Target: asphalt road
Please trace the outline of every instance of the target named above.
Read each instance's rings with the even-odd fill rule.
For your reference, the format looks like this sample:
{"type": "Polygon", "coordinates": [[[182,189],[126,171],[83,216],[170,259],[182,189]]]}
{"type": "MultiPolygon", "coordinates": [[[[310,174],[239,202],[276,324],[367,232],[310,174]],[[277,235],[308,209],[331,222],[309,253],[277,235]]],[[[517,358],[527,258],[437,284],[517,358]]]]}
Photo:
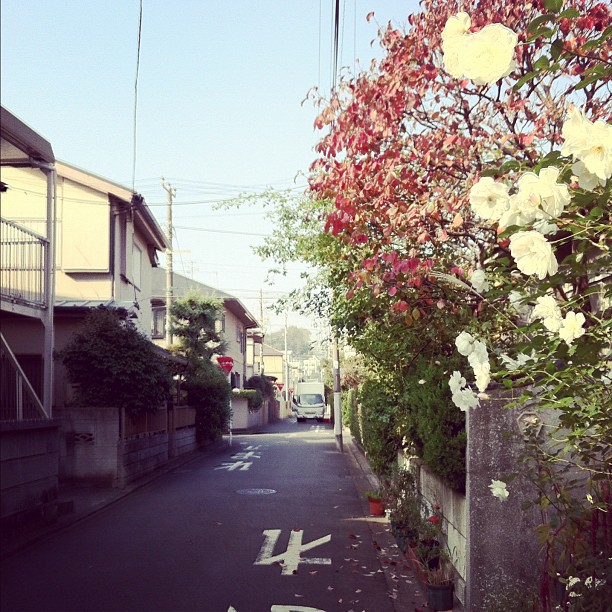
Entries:
{"type": "Polygon", "coordinates": [[[232,446],[197,458],[81,522],[2,561],[0,601],[2,612],[33,610],[43,612],[94,611],[311,612],[316,611],[393,612],[394,606],[381,561],[345,456],[337,451],[331,425],[285,421],[260,434],[233,437],[232,446]]]}

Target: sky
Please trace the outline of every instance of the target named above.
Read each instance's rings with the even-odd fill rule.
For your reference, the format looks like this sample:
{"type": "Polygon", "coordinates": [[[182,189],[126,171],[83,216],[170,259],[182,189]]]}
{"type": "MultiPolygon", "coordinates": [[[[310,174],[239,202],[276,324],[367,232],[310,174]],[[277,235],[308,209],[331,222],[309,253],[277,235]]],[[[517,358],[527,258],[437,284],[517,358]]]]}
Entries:
{"type": "MultiPolygon", "coordinates": [[[[162,186],[162,179],[176,191],[173,205],[174,271],[238,297],[261,323],[269,333],[283,327],[286,318],[269,309],[279,297],[302,284],[299,265],[290,267],[287,276],[268,281],[271,262],[260,261],[251,248],[263,242],[272,229],[261,205],[219,210],[216,204],[241,194],[253,194],[270,187],[304,193],[308,168],[315,158],[314,147],[321,135],[312,126],[318,110],[305,98],[313,86],[328,95],[332,83],[332,0],[143,0],[140,22],[140,0],[0,0],[1,47],[0,88],[2,105],[50,141],[58,159],[140,192],[165,231],[167,193],[162,186]]],[[[340,0],[339,64],[343,70],[358,71],[381,53],[376,40],[378,27],[390,22],[402,28],[411,12],[418,10],[416,0],[340,0]],[[368,23],[365,17],[373,10],[375,18],[368,23]]],[[[317,324],[294,313],[287,313],[287,324],[308,327],[317,324]]]]}

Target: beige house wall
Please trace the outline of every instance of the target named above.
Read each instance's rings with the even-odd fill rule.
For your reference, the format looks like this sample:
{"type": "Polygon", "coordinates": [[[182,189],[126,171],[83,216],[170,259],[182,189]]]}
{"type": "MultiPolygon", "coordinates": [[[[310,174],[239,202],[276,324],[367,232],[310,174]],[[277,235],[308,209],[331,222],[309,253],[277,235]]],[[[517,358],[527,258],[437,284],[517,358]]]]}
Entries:
{"type": "MultiPolygon", "coordinates": [[[[94,177],[90,181],[95,187],[78,182],[87,174],[58,163],[56,223],[57,227],[55,300],[87,300],[138,303],[138,325],[145,334],[150,336],[152,315],[150,301],[152,284],[151,277],[152,266],[146,241],[134,224],[128,209],[131,192],[117,188],[127,200],[122,208],[112,206],[105,181],[94,177]]],[[[11,186],[2,196],[2,216],[19,223],[43,236],[46,232],[46,177],[36,169],[2,167],[2,180],[11,186]]]]}

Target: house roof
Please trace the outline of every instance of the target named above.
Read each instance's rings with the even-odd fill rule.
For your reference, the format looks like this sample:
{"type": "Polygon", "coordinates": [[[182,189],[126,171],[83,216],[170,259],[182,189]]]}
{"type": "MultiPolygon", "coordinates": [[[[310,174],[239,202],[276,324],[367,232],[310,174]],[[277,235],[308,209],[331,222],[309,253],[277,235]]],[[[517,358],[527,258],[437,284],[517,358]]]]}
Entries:
{"type": "Polygon", "coordinates": [[[55,162],[55,157],[50,143],[44,138],[7,109],[1,105],[0,110],[0,134],[1,138],[0,157],[2,165],[31,165],[32,161],[51,164],[55,162]]]}
{"type": "MultiPolygon", "coordinates": [[[[223,301],[225,308],[237,317],[246,328],[258,328],[259,324],[255,318],[246,307],[239,299],[232,295],[174,272],[174,284],[173,291],[175,296],[183,296],[190,290],[196,290],[204,297],[217,299],[223,301]]],[[[164,301],[166,295],[165,291],[166,271],[164,268],[157,268],[153,270],[152,295],[152,299],[155,299],[164,301]]]]}
{"type": "Polygon", "coordinates": [[[265,356],[283,356],[283,351],[281,351],[265,343],[263,343],[262,348],[262,354],[265,356]]]}
{"type": "Polygon", "coordinates": [[[103,193],[107,194],[127,207],[133,206],[135,225],[143,232],[150,244],[159,250],[165,250],[170,246],[167,238],[145,202],[143,197],[126,187],[86,170],[65,162],[58,161],[56,165],[59,176],[103,193]]]}

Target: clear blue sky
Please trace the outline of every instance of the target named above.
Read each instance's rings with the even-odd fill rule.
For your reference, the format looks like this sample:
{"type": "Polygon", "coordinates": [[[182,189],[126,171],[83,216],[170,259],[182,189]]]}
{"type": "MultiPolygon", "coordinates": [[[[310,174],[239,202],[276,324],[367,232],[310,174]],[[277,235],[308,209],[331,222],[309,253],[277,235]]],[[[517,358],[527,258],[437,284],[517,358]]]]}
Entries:
{"type": "MultiPolygon", "coordinates": [[[[237,296],[259,317],[258,292],[263,288],[265,304],[299,284],[296,270],[270,287],[264,281],[269,265],[253,256],[250,246],[266,239],[255,235],[270,232],[259,208],[214,212],[212,201],[268,187],[304,189],[305,179],[294,180],[297,174],[308,170],[318,136],[312,127],[316,111],[310,103],[301,104],[311,86],[329,92],[332,38],[331,23],[333,0],[143,0],[143,8],[138,87],[135,187],[144,197],[164,227],[166,193],[161,186],[162,175],[176,190],[174,222],[176,229],[174,269],[237,296]]],[[[134,110],[140,0],[1,0],[1,101],[5,106],[51,142],[57,158],[131,188],[134,160],[134,110]]],[[[404,25],[408,14],[417,10],[416,0],[341,0],[340,65],[352,68],[358,59],[364,67],[378,54],[376,22],[366,23],[366,15],[373,10],[378,24],[404,25]]],[[[270,332],[278,328],[283,320],[272,316],[268,321],[270,332]]],[[[290,315],[290,324],[305,323],[290,315]]]]}

